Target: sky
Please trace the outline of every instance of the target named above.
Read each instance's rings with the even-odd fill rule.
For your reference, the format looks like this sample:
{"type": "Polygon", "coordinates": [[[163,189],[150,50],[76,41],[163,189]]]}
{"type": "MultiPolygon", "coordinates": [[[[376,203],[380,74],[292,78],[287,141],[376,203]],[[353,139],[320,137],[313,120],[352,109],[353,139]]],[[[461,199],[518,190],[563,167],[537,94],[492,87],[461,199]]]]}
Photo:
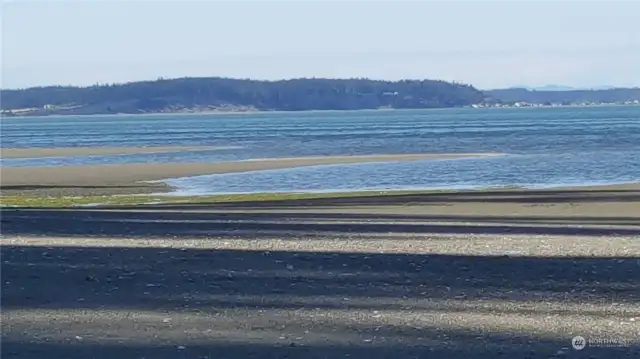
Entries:
{"type": "Polygon", "coordinates": [[[18,88],[49,85],[86,85],[181,77],[214,76],[262,79],[310,77],[396,79],[438,79],[471,84],[481,89],[557,84],[577,87],[612,86],[640,87],[640,1],[541,1],[510,0],[498,1],[304,0],[288,1],[140,0],[1,0],[1,88],[18,88]]]}

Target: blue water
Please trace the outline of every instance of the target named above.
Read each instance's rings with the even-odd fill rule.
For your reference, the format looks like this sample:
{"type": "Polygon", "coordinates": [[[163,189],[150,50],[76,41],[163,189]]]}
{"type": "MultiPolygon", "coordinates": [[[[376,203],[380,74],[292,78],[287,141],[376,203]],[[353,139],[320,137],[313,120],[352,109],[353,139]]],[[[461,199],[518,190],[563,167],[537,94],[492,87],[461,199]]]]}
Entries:
{"type": "Polygon", "coordinates": [[[208,162],[276,157],[421,153],[458,153],[501,152],[504,156],[466,159],[321,166],[195,177],[169,180],[184,192],[195,194],[210,193],[321,191],[363,189],[462,188],[501,186],[543,187],[568,185],[640,182],[640,106],[620,107],[500,109],[462,109],[383,111],[284,113],[269,113],[234,115],[189,115],[2,118],[1,127],[2,147],[143,146],[215,146],[224,148],[215,150],[150,154],[85,156],[29,159],[3,159],[2,166],[66,165],[145,162],[208,162]]]}

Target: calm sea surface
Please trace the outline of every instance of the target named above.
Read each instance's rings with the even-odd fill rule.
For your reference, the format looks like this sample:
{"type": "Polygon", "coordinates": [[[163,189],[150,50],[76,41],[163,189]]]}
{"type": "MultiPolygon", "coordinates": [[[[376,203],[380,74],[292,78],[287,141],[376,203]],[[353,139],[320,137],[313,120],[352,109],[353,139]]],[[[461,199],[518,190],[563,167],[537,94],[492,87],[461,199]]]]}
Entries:
{"type": "Polygon", "coordinates": [[[2,147],[170,146],[216,146],[222,148],[215,150],[154,154],[89,156],[28,159],[3,159],[2,166],[25,166],[150,162],[207,162],[276,157],[420,153],[499,152],[506,155],[487,158],[323,166],[173,179],[168,182],[189,193],[289,191],[321,191],[365,189],[446,188],[467,188],[497,186],[543,187],[565,185],[640,182],[640,106],[620,107],[501,109],[460,109],[393,111],[272,113],[229,115],[95,116],[89,117],[3,118],[1,122],[2,147]]]}

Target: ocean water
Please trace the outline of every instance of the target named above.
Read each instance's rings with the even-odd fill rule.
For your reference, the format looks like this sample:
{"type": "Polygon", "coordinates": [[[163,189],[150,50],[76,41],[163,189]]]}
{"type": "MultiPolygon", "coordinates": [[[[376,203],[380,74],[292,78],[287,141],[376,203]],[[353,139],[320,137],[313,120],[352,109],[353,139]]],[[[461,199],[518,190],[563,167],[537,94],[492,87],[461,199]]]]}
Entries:
{"type": "Polygon", "coordinates": [[[111,155],[1,160],[3,167],[15,166],[66,165],[147,162],[208,162],[280,157],[422,153],[463,153],[496,152],[505,154],[497,157],[319,166],[171,179],[166,182],[178,187],[181,194],[357,190],[372,189],[469,188],[500,186],[546,187],[572,185],[640,182],[640,106],[617,106],[613,107],[498,109],[456,109],[385,111],[276,113],[220,115],[176,115],[10,118],[3,118],[0,124],[2,147],[169,146],[217,146],[216,150],[127,155],[111,155]]]}

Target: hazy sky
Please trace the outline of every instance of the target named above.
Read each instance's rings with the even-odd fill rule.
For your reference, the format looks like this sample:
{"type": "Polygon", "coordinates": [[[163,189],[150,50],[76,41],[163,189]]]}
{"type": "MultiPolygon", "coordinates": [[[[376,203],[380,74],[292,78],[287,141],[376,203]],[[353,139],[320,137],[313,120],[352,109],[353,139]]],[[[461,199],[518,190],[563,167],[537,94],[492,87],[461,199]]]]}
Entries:
{"type": "Polygon", "coordinates": [[[222,76],[267,79],[302,77],[366,77],[380,79],[421,78],[453,80],[472,84],[480,88],[556,84],[586,87],[599,85],[640,86],[640,1],[448,1],[298,0],[294,1],[84,0],[0,0],[2,27],[2,87],[9,88],[55,84],[88,84],[189,76],[222,76]]]}

